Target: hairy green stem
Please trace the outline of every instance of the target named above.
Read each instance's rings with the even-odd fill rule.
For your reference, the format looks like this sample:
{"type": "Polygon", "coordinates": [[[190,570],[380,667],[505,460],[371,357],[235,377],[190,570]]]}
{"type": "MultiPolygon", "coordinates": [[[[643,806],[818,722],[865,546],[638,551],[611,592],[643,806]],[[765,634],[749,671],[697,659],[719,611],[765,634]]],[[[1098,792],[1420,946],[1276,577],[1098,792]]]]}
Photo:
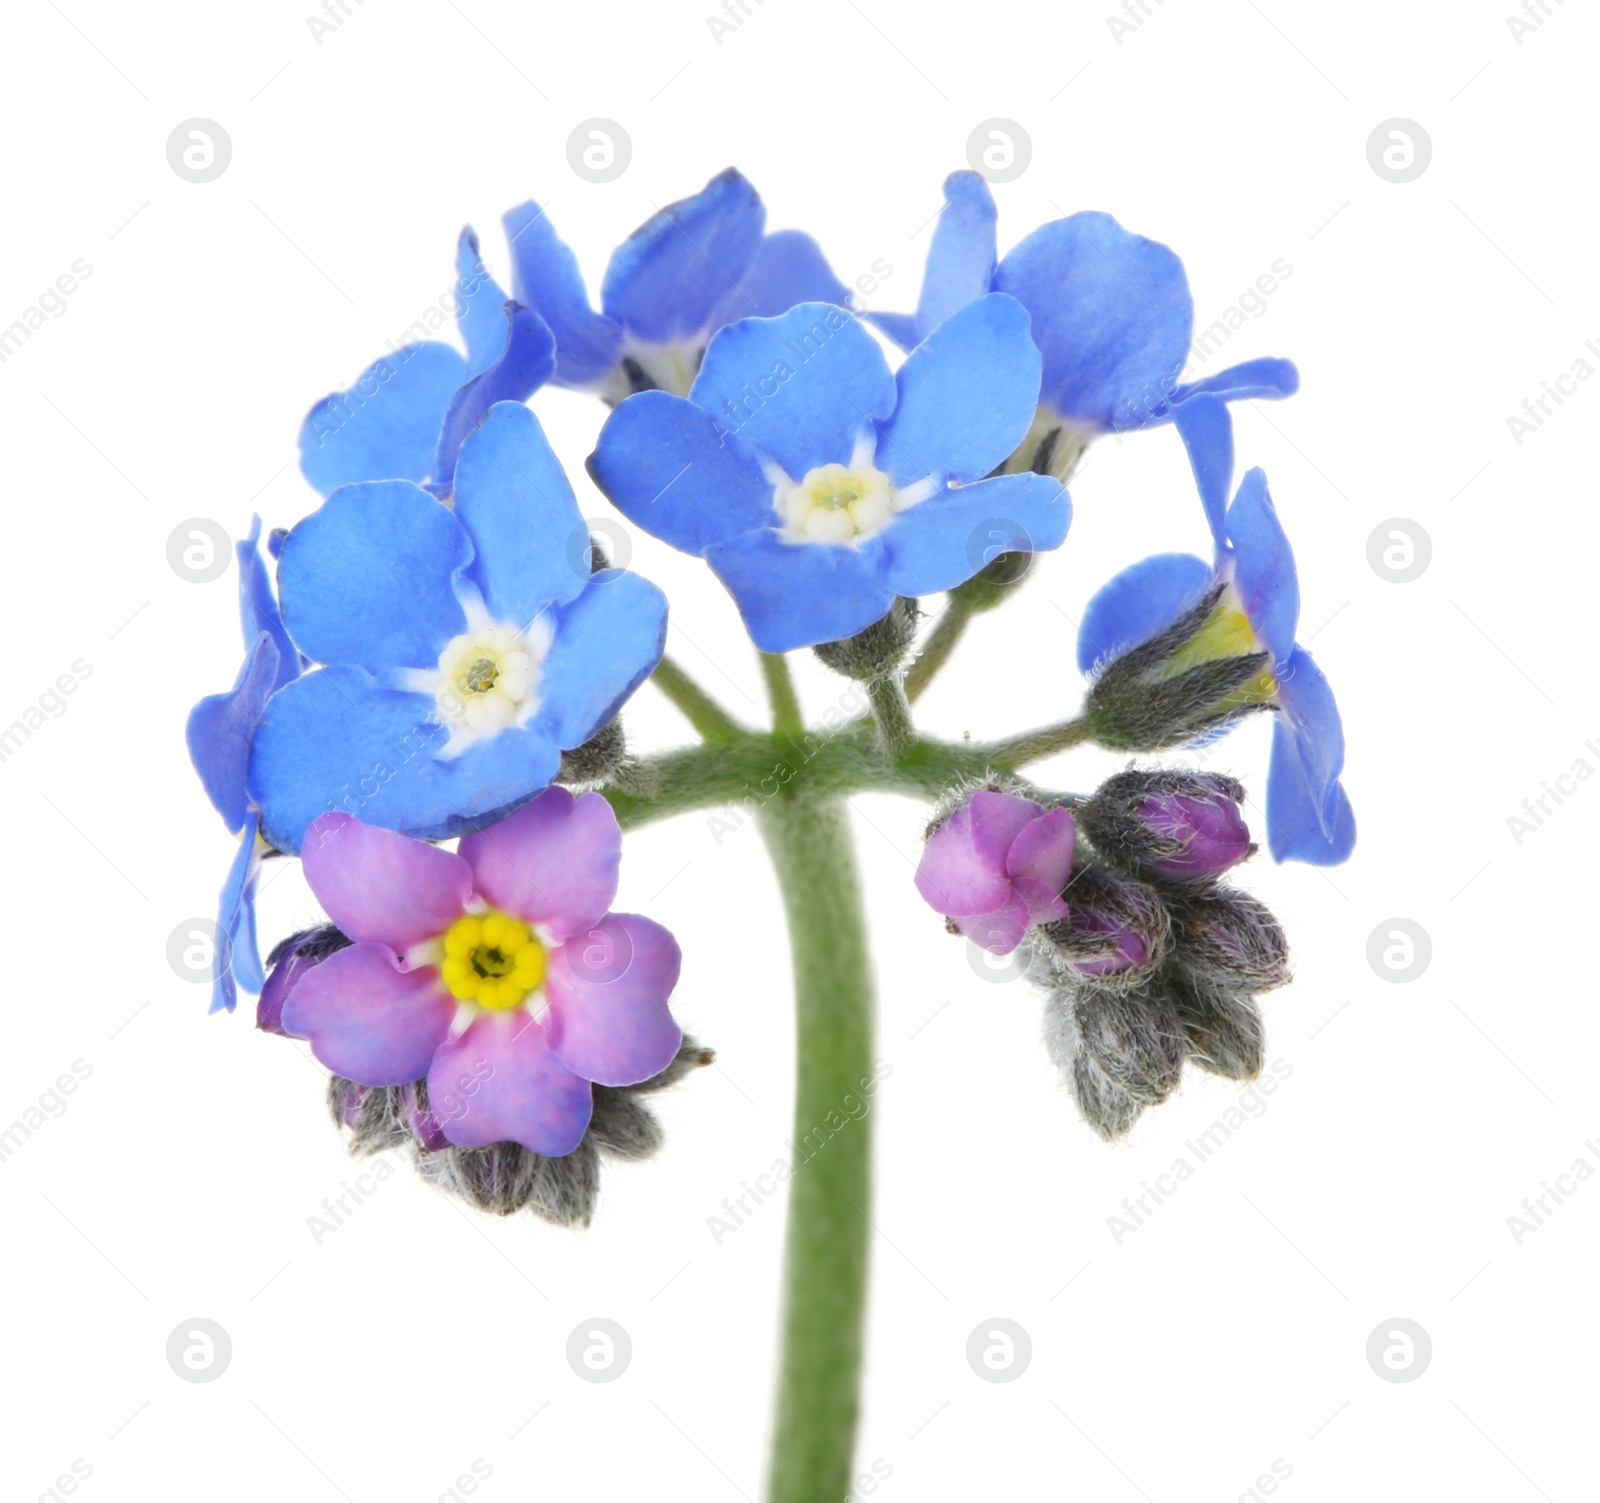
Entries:
{"type": "Polygon", "coordinates": [[[769,1503],[835,1503],[849,1494],[859,1399],[870,1229],[871,1119],[849,1111],[873,1080],[873,995],[861,900],[846,812],[841,802],[802,795],[775,799],[763,809],[759,822],[782,889],[793,959],[797,1056],[794,1143],[823,1142],[812,1158],[796,1150],[797,1169],[790,1183],[785,1260],[781,1360],[768,1489],[769,1503]],[[844,1129],[828,1133],[827,1123],[843,1116],[844,1129]]]}
{"type": "Polygon", "coordinates": [[[868,681],[866,687],[881,746],[889,759],[897,761],[915,744],[916,736],[905,688],[898,676],[886,675],[868,681]]]}
{"type": "Polygon", "coordinates": [[[1087,720],[1081,716],[988,744],[985,749],[992,763],[1008,770],[1018,768],[1079,745],[1090,738],[1090,727],[1087,720]]]}
{"type": "Polygon", "coordinates": [[[743,728],[674,660],[664,654],[650,679],[685,716],[697,732],[708,742],[726,742],[734,740],[745,734],[743,728]]]}
{"type": "Polygon", "coordinates": [[[962,598],[951,595],[945,608],[928,637],[921,651],[905,675],[904,687],[908,701],[914,703],[943,666],[961,639],[975,612],[962,598]]]}
{"type": "Polygon", "coordinates": [[[761,652],[759,656],[767,685],[775,732],[783,736],[798,736],[804,731],[804,725],[787,658],[783,655],[761,652]]]}

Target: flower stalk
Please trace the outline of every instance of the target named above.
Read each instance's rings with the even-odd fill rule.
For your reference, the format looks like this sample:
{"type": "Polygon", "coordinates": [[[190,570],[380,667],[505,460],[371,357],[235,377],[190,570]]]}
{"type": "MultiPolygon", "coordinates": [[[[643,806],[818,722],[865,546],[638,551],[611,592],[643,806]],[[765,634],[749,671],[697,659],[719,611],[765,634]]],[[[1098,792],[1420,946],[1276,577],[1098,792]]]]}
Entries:
{"type": "MultiPolygon", "coordinates": [[[[847,1495],[857,1425],[870,1232],[871,1118],[857,1117],[790,1180],[779,1381],[768,1489],[769,1503],[814,1503],[847,1495]]],[[[793,960],[796,1014],[795,1142],[803,1142],[872,1077],[874,1000],[861,899],[846,812],[839,800],[803,795],[771,801],[759,821],[783,894],[793,960]]]]}

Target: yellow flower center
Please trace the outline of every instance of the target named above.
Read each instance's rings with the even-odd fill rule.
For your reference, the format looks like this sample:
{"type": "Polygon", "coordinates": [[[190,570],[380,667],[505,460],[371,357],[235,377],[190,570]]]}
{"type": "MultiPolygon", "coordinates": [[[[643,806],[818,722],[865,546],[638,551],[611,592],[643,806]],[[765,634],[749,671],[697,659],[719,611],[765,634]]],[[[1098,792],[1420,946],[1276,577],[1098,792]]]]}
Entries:
{"type": "Polygon", "coordinates": [[[778,507],[783,520],[783,535],[788,542],[850,543],[879,533],[895,515],[896,497],[888,475],[871,466],[849,468],[835,462],[809,470],[801,482],[778,495],[778,507]]]}
{"type": "MultiPolygon", "coordinates": [[[[1231,585],[1202,625],[1188,641],[1161,666],[1157,678],[1169,679],[1203,663],[1231,657],[1247,656],[1264,651],[1231,585]]],[[[1270,664],[1227,696],[1223,703],[1229,709],[1273,701],[1277,693],[1277,685],[1270,664]]]]}
{"type": "Polygon", "coordinates": [[[504,1010],[516,1007],[543,984],[546,971],[546,950],[525,923],[504,913],[494,910],[480,915],[468,915],[455,922],[443,937],[442,976],[453,997],[489,1009],[504,1010]]]}
{"type": "Polygon", "coordinates": [[[507,625],[496,624],[458,635],[445,648],[439,659],[435,694],[441,718],[450,728],[452,745],[458,748],[525,721],[537,708],[540,667],[546,641],[507,625]]]}

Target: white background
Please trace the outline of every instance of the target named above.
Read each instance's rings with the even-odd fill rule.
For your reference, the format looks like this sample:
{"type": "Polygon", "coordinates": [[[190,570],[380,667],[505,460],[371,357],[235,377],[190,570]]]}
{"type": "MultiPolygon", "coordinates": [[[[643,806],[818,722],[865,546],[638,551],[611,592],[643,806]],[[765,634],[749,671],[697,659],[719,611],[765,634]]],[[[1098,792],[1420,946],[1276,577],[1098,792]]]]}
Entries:
{"type": "MultiPolygon", "coordinates": [[[[79,657],[94,674],[0,770],[9,860],[0,1123],[19,1115],[80,1058],[94,1073],[1,1169],[4,1496],[33,1500],[81,1458],[85,1498],[437,1500],[480,1458],[483,1497],[759,1496],[771,1392],[783,1211],[774,1201],[716,1247],[706,1219],[777,1155],[790,1130],[791,1023],[782,917],[756,834],[716,841],[697,815],[628,838],[620,903],[670,924],[687,954],[676,1009],[720,1061],[660,1102],[669,1144],[651,1164],[610,1168],[588,1232],[473,1218],[402,1171],[318,1245],[307,1221],[354,1171],[322,1110],[322,1072],[297,1045],[255,1033],[249,1008],[216,1018],[164,958],[174,926],[210,911],[232,847],[186,763],[181,726],[193,700],[230,684],[239,660],[233,574],[197,587],[167,567],[167,536],[185,518],[290,525],[316,503],[293,463],[299,418],[450,289],[455,235],[470,220],[504,280],[500,211],[540,196],[596,286],[609,248],[654,209],[736,162],[763,192],[771,226],[812,230],[846,280],[887,259],[878,307],[913,308],[931,217],[978,121],[1004,115],[1032,136],[1030,169],[998,190],[1002,250],[1047,218],[1098,207],[1184,256],[1203,327],[1281,257],[1294,271],[1214,361],[1289,354],[1305,379],[1292,402],[1237,409],[1240,463],[1264,465],[1301,562],[1302,627],[1343,704],[1360,844],[1347,867],[1247,869],[1292,936],[1298,980],[1267,1002],[1271,1054],[1293,1073],[1252,1120],[1120,1246],[1107,1219],[1237,1099],[1239,1087],[1198,1075],[1115,1148],[1082,1127],[1041,1048],[1038,998],[977,977],[910,886],[923,809],[877,796],[856,803],[881,990],[873,1295],[860,1458],[893,1467],[878,1498],[1240,1499],[1281,1458],[1283,1499],[1591,1499],[1597,1183],[1587,1181],[1518,1246],[1506,1220],[1600,1136],[1590,1063],[1600,1040],[1587,973],[1600,787],[1587,782],[1519,845],[1506,820],[1600,738],[1591,649],[1595,390],[1585,386],[1519,447],[1505,421],[1600,336],[1592,286],[1593,14],[1569,3],[1517,45],[1500,4],[1158,3],[1119,43],[1098,4],[989,6],[945,18],[908,0],[767,0],[717,46],[705,2],[538,8],[491,0],[369,0],[317,45],[299,0],[239,6],[17,0],[7,19],[7,231],[0,257],[0,325],[82,257],[94,272],[0,370],[6,485],[0,723],[12,720],[79,657]],[[623,1323],[635,1357],[617,1383],[580,1383],[563,1358],[568,1332],[594,1315],[623,1323]],[[586,184],[566,164],[567,133],[591,115],[623,123],[635,158],[616,183],[586,184]],[[980,1383],[963,1355],[974,1325],[1002,1315],[1029,1330],[1033,1364],[1015,1383],[980,1383]],[[163,1356],[169,1331],[199,1315],[227,1329],[235,1355],[216,1383],[179,1383],[163,1356]],[[222,123],[235,156],[214,183],[185,183],[166,164],[168,133],[194,115],[222,123]],[[1369,1332],[1394,1316],[1422,1324],[1434,1358],[1414,1383],[1380,1382],[1364,1357],[1369,1332]],[[1424,125],[1435,155],[1420,179],[1396,186],[1368,167],[1368,134],[1396,115],[1424,125]],[[1415,583],[1390,584],[1367,563],[1368,534],[1393,516],[1422,524],[1434,559],[1415,583]],[[1367,964],[1368,935],[1398,915],[1432,936],[1427,973],[1394,986],[1367,964]]],[[[982,621],[923,707],[930,729],[987,737],[1072,712],[1074,620],[1099,582],[1149,550],[1206,546],[1180,444],[1169,428],[1096,446],[1076,483],[1074,531],[1008,610],[982,621]]],[[[731,604],[705,569],[638,534],[633,562],[673,599],[673,652],[741,714],[756,714],[760,681],[731,604]]],[[[592,399],[546,390],[533,400],[590,515],[607,511],[581,470],[603,412],[592,399]]],[[[261,903],[267,942],[314,917],[298,872],[286,866],[261,903]]],[[[682,720],[648,687],[627,713],[639,749],[683,741],[682,720]]],[[[1210,754],[1262,795],[1268,726],[1257,724],[1210,754]]],[[[1086,789],[1116,764],[1090,753],[1040,769],[1041,780],[1086,789]]],[[[819,713],[842,682],[802,662],[804,698],[819,713]]]]}

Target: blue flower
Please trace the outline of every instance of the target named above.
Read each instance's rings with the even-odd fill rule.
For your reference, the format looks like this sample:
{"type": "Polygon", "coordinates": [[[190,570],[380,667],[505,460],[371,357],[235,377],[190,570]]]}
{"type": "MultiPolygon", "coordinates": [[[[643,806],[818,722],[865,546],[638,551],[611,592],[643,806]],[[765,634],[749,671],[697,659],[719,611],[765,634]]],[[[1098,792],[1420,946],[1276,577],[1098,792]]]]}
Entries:
{"type": "MultiPolygon", "coordinates": [[[[424,483],[441,498],[449,495],[461,443],[497,401],[524,401],[549,378],[555,367],[555,339],[542,319],[527,307],[509,300],[482,263],[478,238],[469,226],[459,236],[454,297],[457,324],[468,354],[464,357],[451,345],[436,340],[404,344],[372,364],[350,389],[332,394],[314,406],[302,424],[299,442],[302,473],[325,498],[343,484],[399,478],[424,483]]],[[[411,326],[425,334],[442,325],[444,316],[431,307],[426,318],[411,326]]]]}
{"type": "Polygon", "coordinates": [[[946,201],[932,239],[916,315],[876,314],[873,320],[903,348],[911,349],[959,307],[994,290],[1010,294],[1027,309],[1044,362],[1037,418],[1005,469],[1009,472],[1036,470],[1067,480],[1087,444],[1102,433],[1132,430],[1172,420],[1177,407],[1197,393],[1214,393],[1227,400],[1288,397],[1298,389],[1298,373],[1291,362],[1271,357],[1252,360],[1188,384],[1178,383],[1193,337],[1193,305],[1182,263],[1168,247],[1126,231],[1107,213],[1083,212],[1044,224],[996,262],[996,207],[985,180],[973,171],[952,173],[944,185],[946,201]]]}
{"type": "Polygon", "coordinates": [[[267,700],[301,673],[301,660],[284,629],[259,546],[261,523],[257,516],[247,539],[235,546],[239,572],[240,612],[246,655],[232,690],[204,698],[192,709],[185,731],[191,758],[210,800],[239,844],[220,896],[213,964],[212,1012],[235,1009],[237,985],[257,994],[263,985],[263,971],[256,936],[254,903],[259,864],[267,848],[258,835],[259,813],[247,791],[247,772],[251,744],[267,700]]]}
{"type": "Polygon", "coordinates": [[[593,311],[574,255],[537,202],[524,203],[502,217],[512,255],[514,292],[519,301],[536,310],[555,333],[556,384],[597,392],[613,405],[632,393],[655,388],[686,395],[711,335],[724,325],[742,318],[776,316],[807,300],[843,303],[848,295],[811,237],[797,230],[764,233],[766,211],[753,186],[732,167],[710,181],[700,193],[667,206],[638,228],[611,256],[601,289],[601,312],[593,311]]]}
{"type": "Polygon", "coordinates": [[[744,320],[715,335],[688,399],[657,390],[629,398],[610,416],[588,465],[593,479],[630,520],[682,551],[703,556],[735,597],[755,645],[775,653],[848,637],[883,617],[897,595],[920,596],[956,587],[989,562],[998,545],[1040,551],[1060,546],[1070,521],[1070,502],[1059,483],[1043,475],[986,478],[1027,431],[1036,404],[1040,365],[1023,308],[1010,297],[990,295],[963,308],[926,339],[893,375],[877,342],[847,310],[808,302],[777,318],[744,320]]]}
{"type": "Polygon", "coordinates": [[[1087,673],[1172,624],[1220,583],[1226,588],[1221,602],[1188,651],[1216,655],[1259,652],[1270,654],[1269,684],[1262,686],[1277,710],[1267,788],[1268,847],[1275,859],[1334,866],[1350,856],[1356,836],[1352,807],[1339,781],[1345,757],[1342,725],[1332,690],[1308,650],[1294,642],[1300,606],[1295,562],[1260,469],[1248,470],[1229,505],[1233,468],[1232,422],[1222,398],[1201,394],[1180,404],[1174,420],[1186,444],[1215,545],[1214,565],[1188,554],[1162,554],[1149,557],[1116,575],[1090,600],[1079,629],[1078,666],[1087,673]]]}
{"type": "Polygon", "coordinates": [[[463,445],[456,472],[453,510],[410,481],[390,480],[343,486],[288,535],[277,573],[285,625],[301,652],[322,667],[289,683],[267,703],[254,738],[248,781],[266,840],[279,849],[296,852],[312,819],[339,809],[369,824],[432,840],[468,832],[510,812],[542,791],[557,771],[562,750],[578,747],[604,725],[660,660],[667,604],[657,587],[624,570],[589,573],[588,537],[570,486],[533,413],[518,402],[497,403],[463,445]]]}

